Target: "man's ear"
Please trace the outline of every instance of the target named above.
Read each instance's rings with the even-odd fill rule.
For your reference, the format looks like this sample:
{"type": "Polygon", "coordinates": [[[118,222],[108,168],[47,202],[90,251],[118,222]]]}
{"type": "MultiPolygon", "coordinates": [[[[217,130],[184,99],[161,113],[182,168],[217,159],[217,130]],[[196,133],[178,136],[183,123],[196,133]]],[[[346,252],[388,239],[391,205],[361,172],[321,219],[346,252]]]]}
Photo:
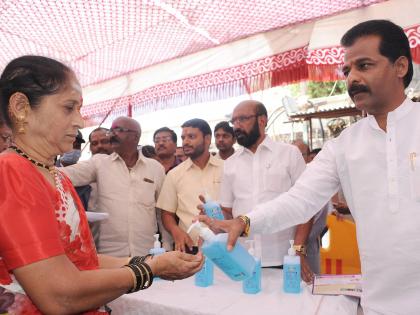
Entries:
{"type": "Polygon", "coordinates": [[[397,76],[402,79],[403,79],[408,72],[409,66],[409,62],[406,56],[401,56],[394,62],[394,66],[396,70],[397,76]]]}
{"type": "Polygon", "coordinates": [[[261,115],[257,117],[259,124],[260,128],[264,129],[264,131],[267,126],[267,120],[268,120],[266,116],[265,115],[261,115]]]}
{"type": "Polygon", "coordinates": [[[205,135],[204,138],[204,139],[206,146],[210,146],[211,144],[211,138],[212,138],[211,134],[207,134],[209,135],[205,135]]]}

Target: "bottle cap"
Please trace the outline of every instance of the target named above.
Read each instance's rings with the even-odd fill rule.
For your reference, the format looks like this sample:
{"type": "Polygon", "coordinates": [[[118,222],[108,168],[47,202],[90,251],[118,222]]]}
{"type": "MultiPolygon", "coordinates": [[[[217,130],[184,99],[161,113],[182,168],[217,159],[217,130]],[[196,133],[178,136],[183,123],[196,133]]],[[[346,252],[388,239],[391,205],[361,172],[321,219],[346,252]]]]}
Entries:
{"type": "Polygon", "coordinates": [[[293,247],[294,243],[294,240],[291,240],[289,241],[291,246],[288,250],[288,255],[290,256],[294,256],[296,255],[296,251],[293,247]]]}
{"type": "Polygon", "coordinates": [[[161,248],[161,244],[159,240],[159,234],[154,234],[155,241],[154,242],[154,246],[152,247],[157,248],[161,248]]]}
{"type": "Polygon", "coordinates": [[[209,228],[201,226],[200,222],[198,221],[197,221],[192,224],[191,225],[187,231],[187,235],[188,234],[195,229],[197,229],[201,238],[206,241],[211,239],[211,238],[215,236],[215,235],[209,228]]]}

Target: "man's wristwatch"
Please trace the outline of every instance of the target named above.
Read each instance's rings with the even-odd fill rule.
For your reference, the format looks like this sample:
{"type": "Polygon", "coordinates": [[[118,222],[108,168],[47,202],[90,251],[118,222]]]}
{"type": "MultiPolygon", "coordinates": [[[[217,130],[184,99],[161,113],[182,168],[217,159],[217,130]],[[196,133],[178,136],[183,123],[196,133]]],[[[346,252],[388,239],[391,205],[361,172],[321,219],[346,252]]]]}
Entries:
{"type": "Polygon", "coordinates": [[[304,245],[293,245],[294,250],[298,253],[305,256],[307,255],[306,246],[304,245]]]}
{"type": "Polygon", "coordinates": [[[245,224],[245,228],[243,232],[240,236],[247,237],[249,236],[250,228],[250,218],[244,215],[240,215],[239,217],[238,215],[238,219],[242,220],[245,224]]]}

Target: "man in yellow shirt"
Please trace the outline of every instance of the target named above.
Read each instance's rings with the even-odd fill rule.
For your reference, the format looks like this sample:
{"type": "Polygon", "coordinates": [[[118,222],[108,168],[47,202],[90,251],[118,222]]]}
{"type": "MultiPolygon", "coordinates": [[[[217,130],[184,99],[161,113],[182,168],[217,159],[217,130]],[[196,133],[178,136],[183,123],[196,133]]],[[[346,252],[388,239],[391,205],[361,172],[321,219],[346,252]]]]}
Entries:
{"type": "Polygon", "coordinates": [[[207,194],[214,200],[218,200],[221,180],[223,169],[223,160],[213,157],[209,152],[209,147],[211,143],[212,132],[210,127],[207,122],[201,119],[192,119],[185,122],[182,126],[182,139],[183,149],[188,159],[169,172],[166,177],[160,194],[156,206],[162,210],[162,220],[165,227],[171,234],[175,243],[175,250],[186,251],[187,247],[192,251],[192,246],[197,242],[198,235],[189,236],[186,231],[191,224],[193,219],[199,212],[196,207],[199,202],[198,196],[207,194]],[[179,223],[176,222],[178,217],[179,223]]]}

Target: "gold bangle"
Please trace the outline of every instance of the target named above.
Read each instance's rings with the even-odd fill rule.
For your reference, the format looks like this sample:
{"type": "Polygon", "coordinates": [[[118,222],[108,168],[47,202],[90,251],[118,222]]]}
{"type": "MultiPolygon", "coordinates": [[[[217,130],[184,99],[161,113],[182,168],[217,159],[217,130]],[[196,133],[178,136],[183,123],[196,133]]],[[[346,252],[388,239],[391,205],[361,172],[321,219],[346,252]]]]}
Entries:
{"type": "Polygon", "coordinates": [[[245,228],[241,236],[246,237],[248,237],[250,232],[250,218],[244,215],[241,215],[237,217],[245,223],[245,228]]]}

